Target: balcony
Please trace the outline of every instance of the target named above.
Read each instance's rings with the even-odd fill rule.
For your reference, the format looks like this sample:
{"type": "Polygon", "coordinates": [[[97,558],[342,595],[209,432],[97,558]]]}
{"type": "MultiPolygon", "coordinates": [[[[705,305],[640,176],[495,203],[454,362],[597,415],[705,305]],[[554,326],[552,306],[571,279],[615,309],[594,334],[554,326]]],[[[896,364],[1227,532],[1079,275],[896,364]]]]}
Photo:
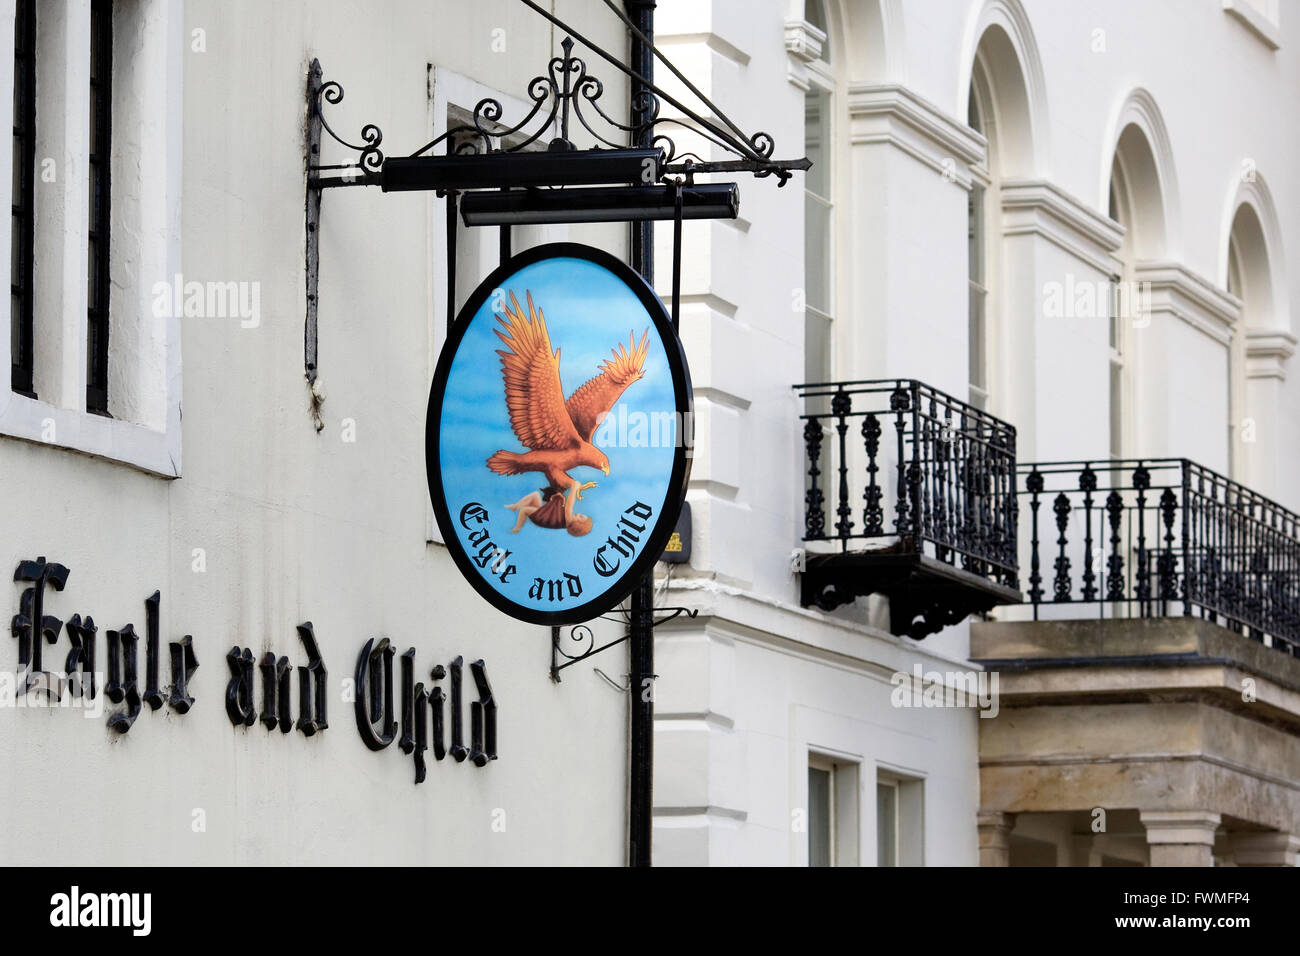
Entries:
{"type": "Polygon", "coordinates": [[[1154,865],[1294,864],[1300,845],[1300,659],[1300,516],[1215,472],[1184,458],[1061,462],[1021,465],[1020,503],[1029,607],[1010,611],[1006,620],[976,623],[971,630],[971,657],[998,678],[998,719],[979,720],[981,857],[987,865],[1041,864],[1050,860],[1105,866],[1105,860],[1154,865]],[[1095,827],[1098,808],[1109,816],[1102,832],[1095,827]]]}
{"type": "Polygon", "coordinates": [[[1022,601],[1017,582],[1016,436],[1013,426],[916,380],[899,379],[798,385],[794,388],[804,403],[805,474],[804,563],[801,580],[801,604],[828,611],[873,593],[889,599],[891,632],[920,639],[977,612],[1022,601]]]}
{"type": "Polygon", "coordinates": [[[1021,466],[1025,489],[1020,494],[1029,522],[1029,600],[1035,618],[1149,618],[1197,616],[1294,656],[1300,656],[1300,516],[1222,475],[1186,459],[1043,463],[1021,466]]]}

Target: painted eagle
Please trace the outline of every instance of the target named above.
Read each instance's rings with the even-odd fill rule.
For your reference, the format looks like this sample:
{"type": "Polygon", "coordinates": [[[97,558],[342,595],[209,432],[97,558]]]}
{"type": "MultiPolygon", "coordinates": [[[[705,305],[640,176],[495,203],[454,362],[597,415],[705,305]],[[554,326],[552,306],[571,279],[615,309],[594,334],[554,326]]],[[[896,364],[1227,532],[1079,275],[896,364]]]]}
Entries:
{"type": "Polygon", "coordinates": [[[496,474],[512,475],[535,471],[543,474],[548,484],[542,498],[549,498],[556,492],[569,493],[578,501],[585,486],[567,472],[581,466],[597,468],[609,475],[609,458],[591,443],[594,432],[627,387],[644,376],[648,327],[638,345],[632,332],[626,347],[620,344],[599,367],[600,373],[583,384],[565,400],[559,371],[560,349],[553,351],[542,310],[534,306],[530,291],[525,291],[529,310],[526,317],[513,291],[502,315],[496,317],[502,328],[493,331],[507,348],[498,350],[503,373],[506,402],[513,431],[528,451],[521,454],[501,449],[487,459],[487,467],[496,474]]]}

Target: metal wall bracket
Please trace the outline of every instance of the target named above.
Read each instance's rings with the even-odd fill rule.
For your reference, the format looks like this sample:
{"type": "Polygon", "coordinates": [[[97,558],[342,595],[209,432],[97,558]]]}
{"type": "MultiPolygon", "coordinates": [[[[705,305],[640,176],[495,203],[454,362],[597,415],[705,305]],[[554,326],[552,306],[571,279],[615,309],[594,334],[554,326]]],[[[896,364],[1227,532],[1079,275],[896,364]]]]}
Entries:
{"type": "MultiPolygon", "coordinates": [[[[586,623],[569,626],[567,639],[562,637],[563,626],[551,626],[551,662],[550,675],[553,682],[560,683],[560,671],[630,639],[631,615],[623,611],[619,617],[602,615],[600,619],[618,622],[625,625],[626,630],[623,636],[599,646],[595,646],[595,635],[586,623]],[[574,648],[572,652],[566,648],[566,646],[574,648]]],[[[664,613],[652,622],[653,628],[665,624],[683,615],[689,619],[696,619],[699,609],[690,609],[683,607],[660,608],[664,613]]]]}
{"type": "MultiPolygon", "coordinates": [[[[387,168],[381,128],[372,123],[361,127],[359,144],[337,134],[325,115],[325,104],[336,105],[344,99],[344,88],[336,81],[324,81],[320,61],[313,58],[308,71],[306,92],[305,223],[306,311],[304,330],[304,374],[310,390],[313,422],[318,433],[325,427],[319,411],[325,395],[319,380],[319,239],[324,189],[376,185],[385,190],[428,189],[448,198],[449,238],[454,244],[454,217],[458,187],[445,185],[453,174],[468,178],[469,188],[498,189],[523,183],[558,164],[588,172],[588,178],[545,179],[556,187],[579,183],[628,186],[628,172],[590,178],[593,166],[606,167],[635,147],[655,153],[648,181],[643,167],[633,182],[656,189],[665,185],[693,188],[695,174],[745,171],[758,178],[773,176],[780,185],[811,165],[808,159],[773,160],[774,140],[765,132],[746,135],[669,62],[668,67],[707,109],[692,109],[532,2],[521,1],[568,34],[562,42],[562,55],[549,59],[545,71],[527,84],[528,112],[518,122],[507,124],[501,102],[488,96],[474,106],[470,123],[452,127],[387,168]],[[634,121],[620,124],[600,103],[604,85],[574,53],[574,38],[641,86],[633,101],[634,121]],[[689,131],[736,159],[713,162],[691,152],[681,152],[663,129],[668,126],[689,131]],[[323,163],[322,147],[326,137],[354,155],[350,162],[323,163]],[[571,138],[580,128],[599,145],[596,149],[580,149],[571,138]],[[660,117],[661,102],[679,108],[682,116],[660,117]],[[529,151],[530,145],[545,143],[546,149],[529,151]]],[[[509,249],[503,230],[503,253],[509,249]]]]}
{"type": "Polygon", "coordinates": [[[379,149],[383,136],[377,125],[368,124],[362,128],[363,146],[354,145],[336,134],[324,117],[323,103],[337,104],[345,97],[342,86],[336,82],[323,82],[322,69],[318,59],[313,59],[308,72],[307,86],[305,238],[306,309],[304,331],[304,369],[311,396],[311,411],[315,428],[319,433],[325,425],[319,411],[325,395],[318,381],[318,318],[319,238],[322,194],[325,188],[378,184],[378,174],[383,162],[383,152],[379,149]],[[359,154],[354,163],[325,165],[321,163],[322,133],[326,133],[339,144],[359,154]]]}

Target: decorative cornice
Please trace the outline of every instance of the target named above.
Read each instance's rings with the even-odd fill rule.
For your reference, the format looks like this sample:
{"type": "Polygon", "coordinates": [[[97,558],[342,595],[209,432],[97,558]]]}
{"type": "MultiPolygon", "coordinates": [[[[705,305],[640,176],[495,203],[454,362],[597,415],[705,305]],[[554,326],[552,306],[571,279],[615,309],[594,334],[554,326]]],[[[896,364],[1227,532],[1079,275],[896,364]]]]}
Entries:
{"type": "Polygon", "coordinates": [[[1224,11],[1236,19],[1272,51],[1280,47],[1280,30],[1278,24],[1266,16],[1249,0],[1221,0],[1224,11]]]}
{"type": "Polygon", "coordinates": [[[945,113],[934,104],[901,85],[858,84],[848,88],[848,111],[850,123],[850,142],[855,146],[882,143],[893,145],[968,191],[972,180],[970,165],[985,161],[987,142],[983,136],[945,113]]]}
{"type": "Polygon", "coordinates": [[[1010,180],[1001,185],[1004,235],[1039,235],[1104,274],[1111,273],[1111,255],[1120,247],[1124,231],[1122,226],[1090,208],[1078,199],[1054,184],[1044,180],[1010,180]]]}
{"type": "Polygon", "coordinates": [[[1286,377],[1286,362],[1296,353],[1297,337],[1288,331],[1279,329],[1246,329],[1246,338],[1247,377],[1253,379],[1276,379],[1283,382],[1286,377]]]}
{"type": "Polygon", "coordinates": [[[811,88],[808,65],[821,59],[827,37],[825,33],[804,19],[792,19],[786,21],[784,27],[784,44],[788,55],[787,78],[794,85],[806,93],[811,88]]]}
{"type": "Polygon", "coordinates": [[[1241,312],[1240,300],[1193,272],[1182,264],[1168,261],[1143,261],[1136,265],[1134,278],[1149,294],[1151,315],[1166,313],[1177,317],[1221,344],[1227,345],[1231,339],[1233,325],[1239,320],[1241,312]]]}
{"type": "Polygon", "coordinates": [[[792,19],[786,21],[784,27],[785,48],[791,57],[806,63],[821,58],[823,49],[827,36],[824,32],[804,19],[792,19]]]}

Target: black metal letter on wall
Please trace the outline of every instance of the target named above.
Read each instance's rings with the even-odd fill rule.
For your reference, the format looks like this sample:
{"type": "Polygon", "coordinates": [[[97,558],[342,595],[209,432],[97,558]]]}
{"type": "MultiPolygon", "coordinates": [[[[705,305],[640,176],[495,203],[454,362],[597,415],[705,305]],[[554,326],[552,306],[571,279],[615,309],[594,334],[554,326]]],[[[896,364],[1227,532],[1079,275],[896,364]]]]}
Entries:
{"type": "Polygon", "coordinates": [[[479,768],[496,759],[497,707],[483,659],[470,663],[478,699],[471,702],[471,745],[468,749],[463,742],[462,690],[463,658],[458,656],[446,667],[437,664],[430,670],[432,689],[414,681],[416,650],[412,647],[400,656],[401,734],[398,738],[393,703],[392,660],[396,652],[387,638],[367,641],[359,656],[356,674],[355,710],[359,733],[370,750],[383,750],[396,738],[400,750],[414,759],[416,785],[427,778],[426,752],[431,746],[435,760],[442,761],[449,755],[458,763],[468,759],[479,768]],[[447,696],[438,682],[450,676],[451,746],[447,746],[445,733],[447,696]]]}
{"type": "Polygon", "coordinates": [[[327,715],[327,671],[317,644],[312,623],[308,621],[298,625],[297,629],[308,656],[308,665],[298,667],[299,685],[299,717],[296,728],[309,737],[328,728],[327,715]]]}
{"type": "MultiPolygon", "coordinates": [[[[18,562],[13,580],[31,584],[21,594],[18,614],[12,619],[11,630],[18,643],[18,675],[21,679],[20,695],[39,687],[44,690],[48,701],[61,701],[66,688],[71,702],[96,698],[97,627],[92,616],[75,613],[65,621],[45,612],[46,587],[62,593],[71,575],[70,568],[42,557],[18,562]],[[56,643],[61,630],[66,630],[70,647],[61,674],[43,670],[42,645],[56,643]]],[[[142,696],[139,684],[139,638],[132,622],[107,632],[107,665],[103,693],[113,704],[125,704],[125,709],[110,713],[106,724],[117,733],[128,733],[146,703],[155,711],[167,701],[179,714],[186,714],[195,701],[185,688],[198,666],[190,635],[171,645],[172,695],[167,699],[160,684],[160,591],[156,591],[145,599],[145,687],[142,696]]]]}
{"type": "Polygon", "coordinates": [[[261,711],[260,720],[268,731],[278,728],[283,735],[296,728],[308,737],[327,729],[327,670],[316,639],[312,622],[297,625],[297,632],[307,654],[307,665],[298,665],[299,708],[297,722],[292,717],[292,676],[294,668],[289,658],[267,651],[254,669],[254,656],[251,648],[235,647],[226,655],[231,674],[226,693],[226,710],[234,726],[251,726],[258,720],[254,693],[255,670],[260,672],[262,680],[261,711]]]}
{"type": "Polygon", "coordinates": [[[359,655],[355,677],[355,696],[354,703],[357,726],[363,741],[372,750],[382,750],[392,743],[397,727],[393,714],[393,694],[392,661],[395,652],[388,638],[382,638],[376,646],[374,639],[367,641],[359,655]]]}
{"type": "Polygon", "coordinates": [[[232,723],[236,726],[252,726],[256,720],[256,712],[253,699],[253,655],[251,649],[234,646],[226,656],[231,675],[226,692],[226,711],[232,723]]]}
{"type": "Polygon", "coordinates": [[[49,684],[50,675],[42,669],[42,639],[53,645],[57,640],[63,623],[57,618],[44,613],[45,590],[47,585],[58,591],[63,591],[70,573],[68,568],[60,564],[47,562],[45,556],[40,556],[34,561],[20,561],[14,575],[14,582],[28,582],[33,585],[22,592],[19,613],[12,619],[12,634],[19,642],[18,674],[25,679],[20,693],[25,693],[43,679],[49,684]]]}

